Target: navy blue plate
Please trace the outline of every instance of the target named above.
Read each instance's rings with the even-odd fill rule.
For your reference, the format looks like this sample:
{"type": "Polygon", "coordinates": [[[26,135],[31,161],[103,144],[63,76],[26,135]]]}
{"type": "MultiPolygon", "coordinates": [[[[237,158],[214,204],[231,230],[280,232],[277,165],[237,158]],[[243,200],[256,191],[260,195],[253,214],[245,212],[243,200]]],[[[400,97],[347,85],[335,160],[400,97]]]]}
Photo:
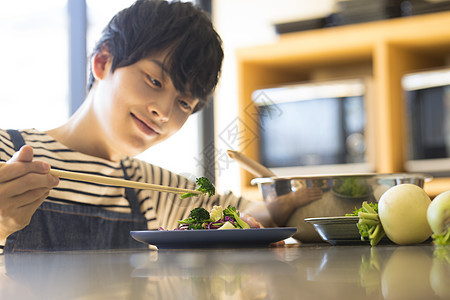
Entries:
{"type": "Polygon", "coordinates": [[[265,247],[272,243],[280,241],[290,237],[295,234],[297,227],[281,227],[279,228],[236,229],[214,230],[156,230],[134,231],[130,232],[131,236],[136,240],[140,242],[156,246],[160,249],[215,248],[238,248],[265,247]]]}

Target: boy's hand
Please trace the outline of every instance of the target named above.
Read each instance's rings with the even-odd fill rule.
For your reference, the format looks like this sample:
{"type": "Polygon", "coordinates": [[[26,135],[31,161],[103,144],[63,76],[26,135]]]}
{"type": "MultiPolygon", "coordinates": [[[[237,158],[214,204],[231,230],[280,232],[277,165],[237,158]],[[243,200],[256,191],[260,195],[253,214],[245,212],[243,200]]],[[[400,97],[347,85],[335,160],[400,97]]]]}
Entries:
{"type": "Polygon", "coordinates": [[[240,213],[240,218],[245,222],[252,228],[264,228],[264,226],[254,218],[254,217],[247,213],[240,213]]]}
{"type": "Polygon", "coordinates": [[[29,224],[32,216],[36,210],[48,195],[50,190],[58,184],[59,180],[56,176],[49,174],[50,167],[47,163],[36,161],[33,162],[33,149],[26,145],[21,148],[7,163],[0,167],[0,241],[4,240],[11,234],[23,228],[29,224]]]}

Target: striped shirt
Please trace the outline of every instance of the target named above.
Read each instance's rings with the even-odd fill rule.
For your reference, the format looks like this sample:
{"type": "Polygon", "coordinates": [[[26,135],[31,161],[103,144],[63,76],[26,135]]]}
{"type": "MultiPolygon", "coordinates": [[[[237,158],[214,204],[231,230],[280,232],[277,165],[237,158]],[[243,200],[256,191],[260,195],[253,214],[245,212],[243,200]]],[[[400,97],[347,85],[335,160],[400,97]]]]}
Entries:
{"type": "MultiPolygon", "coordinates": [[[[231,193],[224,195],[216,195],[212,197],[205,196],[181,199],[178,194],[145,190],[135,190],[140,204],[140,210],[147,221],[148,229],[157,229],[161,227],[168,229],[173,229],[178,225],[177,220],[186,218],[194,207],[202,206],[209,210],[215,205],[227,206],[232,205],[243,211],[248,206],[249,201],[236,196],[231,193]]],[[[34,151],[34,159],[44,161],[50,164],[53,169],[77,172],[119,178],[124,177],[120,162],[113,162],[74,151],[63,145],[47,134],[35,129],[20,130],[27,145],[31,146],[34,151]]],[[[51,190],[49,195],[45,201],[68,205],[89,205],[119,212],[132,212],[129,204],[125,197],[125,188],[100,185],[95,183],[83,182],[61,178],[59,185],[51,190]]],[[[130,180],[174,187],[186,188],[190,189],[195,188],[195,183],[181,176],[159,167],[131,157],[124,157],[122,161],[130,180]]],[[[10,159],[15,151],[9,135],[6,131],[0,129],[0,161],[6,161],[10,159]]]]}

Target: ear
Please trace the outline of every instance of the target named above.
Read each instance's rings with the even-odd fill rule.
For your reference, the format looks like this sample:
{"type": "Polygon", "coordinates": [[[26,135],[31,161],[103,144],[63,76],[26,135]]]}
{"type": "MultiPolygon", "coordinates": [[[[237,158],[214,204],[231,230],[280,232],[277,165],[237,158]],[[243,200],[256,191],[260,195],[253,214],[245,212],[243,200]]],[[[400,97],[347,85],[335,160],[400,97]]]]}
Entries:
{"type": "Polygon", "coordinates": [[[93,76],[96,80],[100,80],[104,78],[109,70],[109,68],[111,60],[111,56],[106,47],[104,45],[101,49],[101,51],[97,52],[93,55],[91,63],[93,76]]]}

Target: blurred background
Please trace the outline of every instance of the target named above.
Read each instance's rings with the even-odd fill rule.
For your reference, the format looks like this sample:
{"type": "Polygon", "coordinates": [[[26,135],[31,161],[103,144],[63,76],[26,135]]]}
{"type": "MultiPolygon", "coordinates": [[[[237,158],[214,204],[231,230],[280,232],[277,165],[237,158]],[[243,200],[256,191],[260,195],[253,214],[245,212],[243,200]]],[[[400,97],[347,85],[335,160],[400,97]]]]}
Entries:
{"type": "MultiPolygon", "coordinates": [[[[0,37],[2,41],[0,52],[2,59],[0,75],[0,128],[35,128],[44,130],[59,126],[73,113],[83,100],[85,95],[85,86],[90,52],[105,25],[116,12],[132,4],[132,0],[26,0],[22,1],[3,1],[0,13],[0,37]]],[[[219,1],[221,0],[197,2],[208,10],[213,9],[213,17],[217,28],[224,41],[226,56],[222,81],[219,89],[222,93],[223,105],[218,105],[219,115],[226,117],[218,122],[216,127],[228,122],[227,116],[236,116],[237,99],[235,93],[234,48],[271,41],[277,37],[271,23],[276,19],[291,19],[301,15],[313,15],[328,9],[333,0],[307,1],[279,1],[233,0],[219,1]]],[[[181,131],[166,142],[151,149],[140,157],[146,160],[176,172],[198,176],[213,171],[214,167],[208,169],[206,159],[215,153],[208,153],[208,148],[215,149],[210,143],[199,144],[202,138],[202,118],[198,114],[191,116],[181,131]],[[193,147],[181,147],[188,144],[193,147]]],[[[209,173],[210,178],[216,175],[209,173]]]]}
{"type": "MultiPolygon", "coordinates": [[[[214,96],[214,103],[201,112],[190,117],[183,129],[164,143],[156,146],[139,156],[149,162],[188,176],[207,176],[215,183],[220,193],[231,190],[238,194],[242,192],[242,175],[240,167],[226,157],[226,150],[231,148],[239,150],[238,140],[232,135],[238,135],[240,118],[239,89],[240,84],[237,53],[239,49],[255,47],[259,45],[278,43],[281,35],[293,31],[300,31],[418,14],[418,8],[422,9],[421,13],[425,13],[448,9],[448,1],[415,1],[355,0],[349,1],[327,0],[197,0],[196,4],[212,14],[213,22],[224,43],[225,57],[221,80],[214,96]],[[432,3],[446,3],[434,8],[418,6],[432,3]]],[[[1,64],[0,75],[0,128],[34,128],[45,130],[58,126],[66,120],[83,101],[90,53],[102,29],[115,13],[132,4],[133,0],[23,0],[19,1],[3,1],[0,13],[0,38],[2,42],[0,49],[1,64]]],[[[450,48],[445,46],[444,52],[450,48]]]]}

